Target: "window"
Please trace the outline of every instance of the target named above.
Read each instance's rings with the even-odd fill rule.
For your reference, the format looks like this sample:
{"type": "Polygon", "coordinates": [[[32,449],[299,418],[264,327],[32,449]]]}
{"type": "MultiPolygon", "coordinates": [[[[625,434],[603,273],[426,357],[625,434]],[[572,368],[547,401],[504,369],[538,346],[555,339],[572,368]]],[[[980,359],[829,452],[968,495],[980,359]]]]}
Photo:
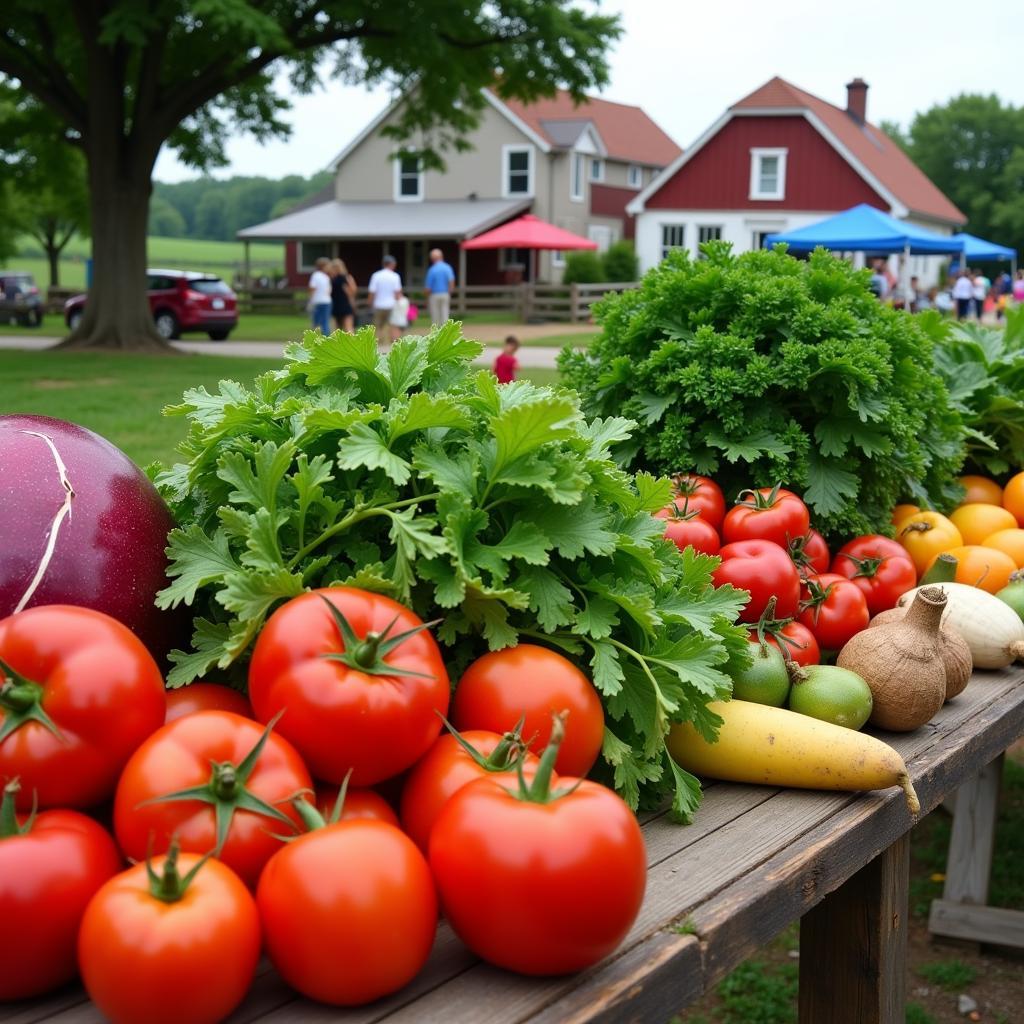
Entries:
{"type": "Polygon", "coordinates": [[[531,196],[533,192],[533,146],[511,146],[505,145],[503,149],[503,196],[507,198],[521,196],[531,196]]]}
{"type": "Polygon", "coordinates": [[[614,239],[612,227],[605,225],[592,224],[588,226],[587,237],[591,240],[597,243],[599,252],[606,252],[614,239]]]}
{"type": "Polygon", "coordinates": [[[662,224],[662,241],[661,258],[665,259],[672,250],[679,249],[684,247],[685,234],[685,225],[679,224],[662,224]]]}
{"type": "Polygon", "coordinates": [[[423,179],[423,174],[420,160],[415,157],[402,157],[394,160],[395,168],[395,174],[394,197],[396,201],[419,201],[424,198],[423,179]]]}
{"type": "MultiPolygon", "coordinates": [[[[722,227],[719,225],[710,226],[708,225],[698,226],[698,246],[703,243],[714,240],[720,240],[722,236],[722,227]]],[[[698,258],[704,258],[704,255],[698,247],[698,258]]]]}
{"type": "Polygon", "coordinates": [[[505,248],[499,250],[499,269],[503,271],[511,269],[525,270],[528,265],[529,255],[529,251],[524,249],[505,248]]]}
{"type": "Polygon", "coordinates": [[[584,155],[574,152],[572,154],[570,180],[570,200],[581,202],[584,200],[584,182],[583,178],[584,168],[584,155]]]}
{"type": "Polygon", "coordinates": [[[756,200],[783,200],[785,196],[785,185],[787,149],[751,148],[750,198],[756,200]]]}
{"type": "Polygon", "coordinates": [[[766,247],[765,241],[768,235],[774,233],[778,230],[783,229],[773,229],[771,230],[754,230],[752,238],[752,249],[755,251],[766,247]]]}
{"type": "Polygon", "coordinates": [[[551,250],[551,263],[552,267],[560,268],[565,266],[565,259],[563,251],[559,250],[551,250]]]}
{"type": "Polygon", "coordinates": [[[333,247],[330,242],[322,241],[299,241],[299,270],[313,271],[316,260],[321,257],[332,258],[333,254],[333,247]]]}
{"type": "Polygon", "coordinates": [[[592,158],[590,162],[590,180],[593,182],[600,182],[604,180],[604,161],[599,158],[592,158]]]}
{"type": "Polygon", "coordinates": [[[643,181],[643,168],[637,165],[631,165],[628,167],[627,178],[628,187],[638,189],[642,187],[643,181]]]}

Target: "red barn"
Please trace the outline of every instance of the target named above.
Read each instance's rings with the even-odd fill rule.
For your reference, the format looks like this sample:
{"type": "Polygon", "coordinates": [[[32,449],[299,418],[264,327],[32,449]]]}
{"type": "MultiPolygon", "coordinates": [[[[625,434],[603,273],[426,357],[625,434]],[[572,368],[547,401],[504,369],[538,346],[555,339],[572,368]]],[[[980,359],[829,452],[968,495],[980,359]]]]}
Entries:
{"type": "MultiPolygon", "coordinates": [[[[695,251],[700,242],[723,238],[740,252],[762,247],[765,234],[797,229],[859,203],[871,204],[895,216],[943,234],[956,233],[967,218],[884,132],[866,120],[867,84],[858,78],[848,84],[845,109],[826,102],[777,77],[734,104],[687,150],[661,172],[626,207],[636,218],[636,242],[642,270],[655,265],[674,247],[695,251]]],[[[911,257],[910,273],[930,281],[944,257],[911,257]]]]}

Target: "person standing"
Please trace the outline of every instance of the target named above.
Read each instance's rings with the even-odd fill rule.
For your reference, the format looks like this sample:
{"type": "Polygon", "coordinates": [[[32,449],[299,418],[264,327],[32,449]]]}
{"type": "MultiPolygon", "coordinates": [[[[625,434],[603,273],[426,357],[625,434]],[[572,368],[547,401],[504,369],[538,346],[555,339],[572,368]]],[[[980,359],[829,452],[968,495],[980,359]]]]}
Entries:
{"type": "Polygon", "coordinates": [[[330,261],[325,257],[320,257],[315,262],[315,268],[309,279],[308,285],[309,291],[309,309],[314,330],[319,329],[324,336],[330,335],[331,297],[332,287],[330,278],[327,271],[330,261]]]}
{"type": "Polygon", "coordinates": [[[432,325],[442,325],[450,318],[450,297],[455,285],[455,274],[453,268],[444,260],[442,251],[438,248],[434,248],[429,253],[431,264],[425,277],[424,286],[427,294],[430,319],[432,325]]]}
{"type": "Polygon", "coordinates": [[[345,263],[339,259],[334,259],[330,265],[331,287],[331,300],[332,312],[337,328],[351,334],[354,326],[354,307],[353,303],[356,287],[355,281],[348,272],[345,263]]]}
{"type": "Polygon", "coordinates": [[[979,322],[981,322],[984,310],[984,306],[990,284],[989,280],[979,270],[975,272],[973,281],[972,292],[976,317],[979,322]]]}
{"type": "Polygon", "coordinates": [[[400,275],[395,271],[396,261],[392,255],[384,255],[381,268],[371,276],[368,287],[370,305],[372,310],[375,329],[378,342],[395,340],[397,336],[390,324],[392,312],[398,299],[402,297],[402,284],[400,275]]]}
{"type": "Polygon", "coordinates": [[[957,313],[957,319],[961,321],[966,319],[970,312],[973,299],[973,285],[972,280],[967,270],[961,270],[957,277],[952,289],[952,298],[956,301],[957,313]]]}
{"type": "Polygon", "coordinates": [[[519,346],[519,340],[511,335],[506,337],[503,350],[497,357],[494,364],[494,372],[500,384],[510,383],[515,380],[518,369],[518,361],[515,356],[519,346]]]}

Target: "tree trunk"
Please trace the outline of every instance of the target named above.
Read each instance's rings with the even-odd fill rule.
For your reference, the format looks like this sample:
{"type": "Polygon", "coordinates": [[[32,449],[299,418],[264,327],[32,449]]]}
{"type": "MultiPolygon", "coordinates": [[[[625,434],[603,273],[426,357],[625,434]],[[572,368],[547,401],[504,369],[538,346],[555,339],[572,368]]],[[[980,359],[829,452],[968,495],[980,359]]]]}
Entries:
{"type": "Polygon", "coordinates": [[[59,286],[59,259],[61,250],[58,246],[56,240],[56,234],[55,230],[51,229],[47,231],[45,249],[49,267],[49,285],[51,288],[59,286]]]}
{"type": "Polygon", "coordinates": [[[62,344],[63,348],[141,351],[171,353],[177,351],[156,332],[146,293],[146,241],[152,170],[160,143],[135,135],[123,136],[120,120],[113,112],[120,109],[120,97],[108,105],[95,96],[90,103],[90,123],[86,154],[89,175],[93,265],[92,278],[84,315],[78,328],[62,344]]]}

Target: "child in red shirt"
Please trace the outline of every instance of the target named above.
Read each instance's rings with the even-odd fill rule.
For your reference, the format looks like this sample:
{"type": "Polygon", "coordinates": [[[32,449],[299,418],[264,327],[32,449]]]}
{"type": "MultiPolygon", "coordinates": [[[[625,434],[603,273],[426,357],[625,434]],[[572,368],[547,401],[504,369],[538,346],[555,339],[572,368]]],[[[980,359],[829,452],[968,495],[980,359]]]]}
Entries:
{"type": "Polygon", "coordinates": [[[518,367],[518,363],[515,354],[519,347],[519,343],[516,337],[511,335],[506,337],[503,351],[497,357],[494,364],[494,372],[499,383],[508,383],[515,380],[518,367]]]}

